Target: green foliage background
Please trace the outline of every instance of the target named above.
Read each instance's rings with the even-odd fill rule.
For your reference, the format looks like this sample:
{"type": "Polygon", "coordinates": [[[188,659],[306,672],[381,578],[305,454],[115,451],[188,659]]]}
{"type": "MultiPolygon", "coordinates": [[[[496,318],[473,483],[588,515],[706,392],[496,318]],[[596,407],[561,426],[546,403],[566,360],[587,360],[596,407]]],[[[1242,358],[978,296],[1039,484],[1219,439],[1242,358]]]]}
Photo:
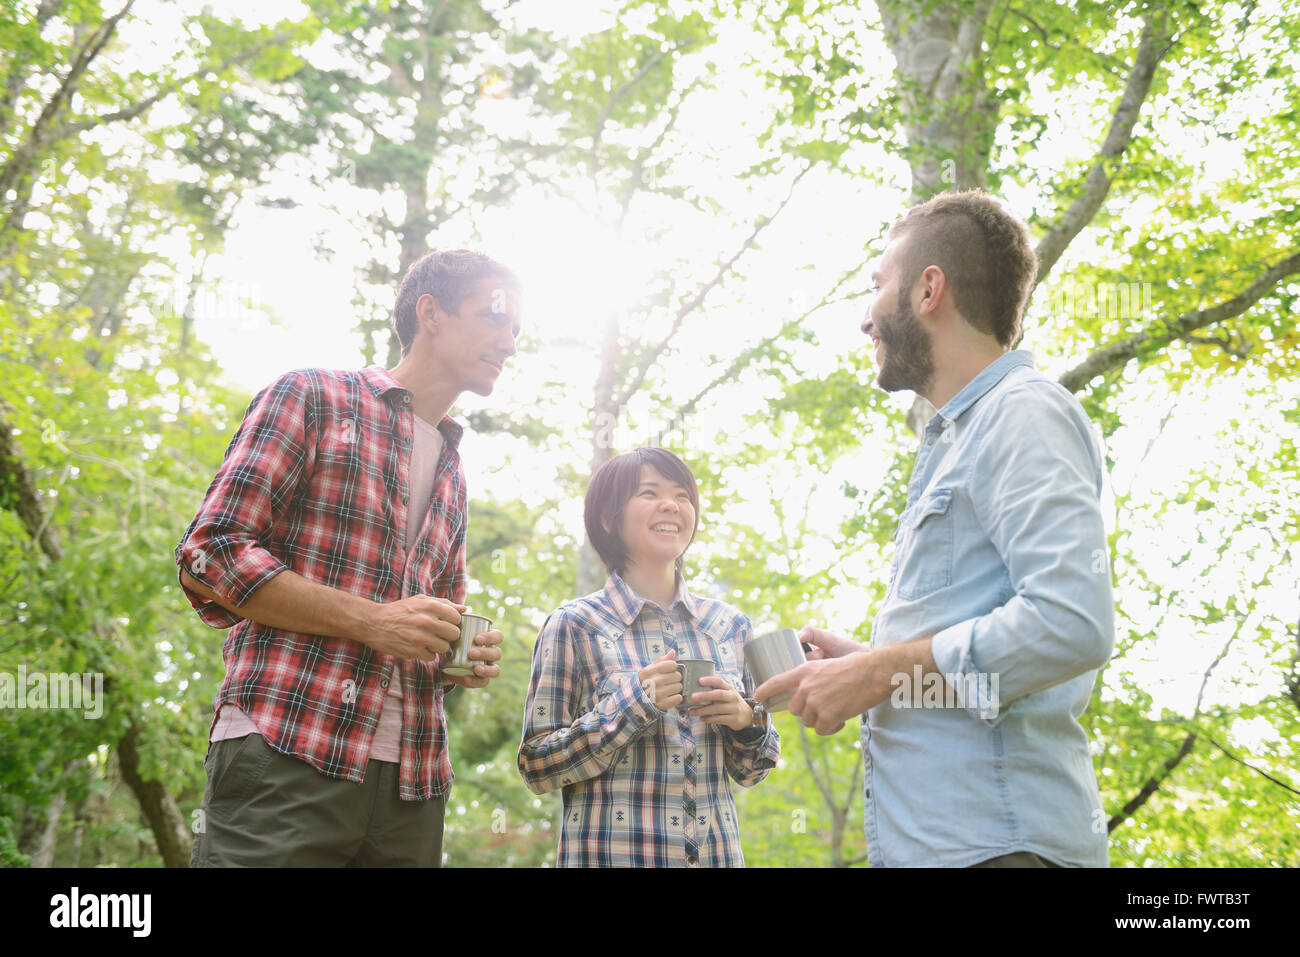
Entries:
{"type": "MultiPolygon", "coordinates": [[[[103,673],[106,711],[97,722],[63,711],[0,710],[0,863],[122,866],[179,863],[160,833],[184,842],[203,793],[202,764],[224,635],[198,624],[177,585],[172,549],[197,506],[249,398],[222,384],[222,371],[193,332],[194,302],[237,209],[259,198],[269,173],[291,153],[319,180],[427,202],[401,224],[376,214],[356,226],[375,259],[357,281],[363,362],[382,355],[383,297],[407,254],[537,183],[575,194],[652,233],[668,254],[636,306],[650,329],[665,326],[702,267],[670,255],[702,221],[735,215],[724,184],[780,199],[794,174],[843,178],[893,195],[849,257],[866,263],[906,201],[904,178],[929,156],[978,167],[985,183],[1025,210],[1035,240],[1055,229],[1083,182],[1122,91],[1143,22],[1164,23],[1167,43],[1140,121],[1121,156],[1106,159],[1110,192],[1029,305],[1026,343],[1056,376],[1106,346],[1139,336],[1133,355],[1090,377],[1076,394],[1113,449],[1137,434],[1150,440],[1140,458],[1109,459],[1114,487],[1111,567],[1119,603],[1117,648],[1086,713],[1117,866],[1295,866],[1300,863],[1300,587],[1297,583],[1297,264],[1280,270],[1246,306],[1203,328],[1178,325],[1188,316],[1242,296],[1296,256],[1300,19],[1279,4],[704,2],[628,3],[576,40],[514,23],[509,5],[315,1],[298,21],[261,25],[198,9],[176,15],[181,53],[156,66],[133,61],[121,32],[160,13],[161,6],[29,2],[6,3],[0,16],[0,414],[15,454],[0,460],[0,670],[103,673]],[[908,79],[889,73],[886,14],[986,16],[978,63],[996,134],[967,136],[975,160],[937,139],[916,139],[908,79]],[[713,158],[708,183],[681,180],[678,159],[710,152],[672,127],[701,95],[743,77],[771,101],[744,157],[713,158]],[[1228,426],[1195,434],[1199,463],[1174,483],[1152,481],[1164,431],[1231,406],[1228,426]],[[502,138],[474,118],[488,78],[527,105],[535,125],[502,138]],[[1062,298],[1117,282],[1153,283],[1152,309],[1119,316],[1062,298]],[[132,772],[161,786],[155,811],[123,770],[124,742],[135,742],[132,772]],[[1172,709],[1165,680],[1192,675],[1203,693],[1172,709]],[[742,57],[722,63],[717,44],[740,36],[742,57]],[[314,43],[337,57],[323,66],[308,53],[314,43]]],[[[690,405],[679,448],[700,478],[706,522],[690,554],[690,578],[767,624],[822,624],[865,641],[884,590],[914,444],[901,410],[877,389],[865,354],[843,355],[829,367],[811,324],[784,321],[703,360],[709,399],[690,405]],[[749,503],[768,517],[759,528],[722,503],[749,503]]],[[[506,639],[502,677],[482,692],[456,691],[448,701],[456,775],[444,839],[448,866],[541,866],[554,863],[558,798],[532,796],[514,769],[532,645],[542,618],[578,590],[579,525],[594,399],[541,342],[518,360],[552,366],[526,411],[471,416],[502,462],[563,453],[566,463],[510,496],[498,481],[471,503],[469,563],[475,601],[495,610],[506,639]]],[[[845,866],[865,864],[858,728],[821,740],[782,715],[783,765],[738,800],[749,866],[845,866]]],[[[641,418],[660,422],[682,408],[658,365],[653,331],[644,342],[624,339],[607,372],[632,388],[641,418]]],[[[759,242],[700,300],[693,324],[737,305],[758,314],[759,242]]],[[[820,275],[821,307],[866,291],[856,269],[793,262],[820,275]]],[[[663,358],[698,361],[670,332],[663,358]]]]}

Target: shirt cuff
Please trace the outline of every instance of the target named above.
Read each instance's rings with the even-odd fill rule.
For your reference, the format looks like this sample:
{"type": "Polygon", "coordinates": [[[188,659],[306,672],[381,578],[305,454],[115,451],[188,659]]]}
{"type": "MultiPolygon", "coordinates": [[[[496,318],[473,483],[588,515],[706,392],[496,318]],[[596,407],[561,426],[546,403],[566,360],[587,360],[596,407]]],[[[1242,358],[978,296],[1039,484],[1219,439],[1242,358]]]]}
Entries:
{"type": "Polygon", "coordinates": [[[178,566],[178,582],[185,596],[192,606],[201,622],[211,627],[218,628],[228,628],[244,620],[241,616],[227,609],[212,599],[189,588],[180,575],[180,569],[178,566]]]}
{"type": "MultiPolygon", "coordinates": [[[[233,548],[227,547],[221,552],[190,539],[178,545],[176,552],[178,566],[213,591],[216,596],[240,608],[251,599],[257,590],[289,567],[264,548],[251,541],[243,542],[233,548]]],[[[203,621],[217,627],[228,627],[243,618],[205,597],[185,588],[185,593],[203,621]]]]}
{"type": "Polygon", "coordinates": [[[751,725],[739,731],[732,729],[727,729],[735,743],[743,747],[757,749],[766,739],[771,728],[771,717],[768,716],[764,725],[760,726],[751,725]]]}
{"type": "Polygon", "coordinates": [[[251,599],[256,591],[279,574],[288,570],[288,566],[264,549],[255,547],[225,570],[216,583],[210,585],[216,594],[240,607],[251,599]]]}
{"type": "Polygon", "coordinates": [[[975,626],[980,619],[974,618],[953,625],[934,634],[931,641],[931,651],[938,670],[955,695],[956,704],[989,727],[996,727],[1009,711],[1001,705],[999,697],[999,675],[979,673],[972,656],[972,648],[975,626]]]}
{"type": "Polygon", "coordinates": [[[662,718],[666,713],[655,705],[635,673],[632,673],[615,695],[618,707],[631,717],[637,726],[647,726],[653,722],[662,718]]]}

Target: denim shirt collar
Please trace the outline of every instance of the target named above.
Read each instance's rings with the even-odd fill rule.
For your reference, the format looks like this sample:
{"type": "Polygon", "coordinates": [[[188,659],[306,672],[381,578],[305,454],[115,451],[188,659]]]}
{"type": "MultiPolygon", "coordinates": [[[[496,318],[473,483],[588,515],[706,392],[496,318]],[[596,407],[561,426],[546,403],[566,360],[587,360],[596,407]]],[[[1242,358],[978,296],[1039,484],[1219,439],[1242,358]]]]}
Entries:
{"type": "MultiPolygon", "coordinates": [[[[640,613],[647,600],[636,593],[617,572],[612,572],[603,592],[609,605],[624,627],[630,627],[640,613]]],[[[698,620],[700,611],[698,601],[689,591],[684,580],[679,574],[677,579],[678,585],[677,595],[671,605],[681,604],[692,619],[698,620]]]]}
{"type": "Polygon", "coordinates": [[[941,428],[944,421],[954,421],[995,386],[1014,369],[1026,366],[1033,367],[1033,355],[1029,350],[1014,350],[1000,356],[983,369],[954,396],[931,420],[928,428],[937,427],[941,428]]]}

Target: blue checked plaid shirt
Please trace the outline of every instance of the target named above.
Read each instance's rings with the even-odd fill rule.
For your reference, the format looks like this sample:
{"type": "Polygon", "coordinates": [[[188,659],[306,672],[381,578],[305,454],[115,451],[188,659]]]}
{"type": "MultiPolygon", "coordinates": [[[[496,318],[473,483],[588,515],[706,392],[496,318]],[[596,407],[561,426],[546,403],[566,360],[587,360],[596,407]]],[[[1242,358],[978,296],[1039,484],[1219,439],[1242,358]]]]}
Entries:
{"type": "Polygon", "coordinates": [[[746,697],[752,697],[753,681],[744,666],[744,646],[754,633],[747,617],[728,604],[691,595],[682,582],[676,600],[667,611],[640,597],[615,573],[602,591],[564,604],[546,620],[535,647],[518,766],[528,788],[539,794],[562,788],[564,816],[559,845],[559,866],[743,866],[737,815],[728,776],[746,788],[762,780],[777,763],[780,739],[769,717],[766,727],[736,732],[675,710],[658,710],[637,679],[639,671],[673,648],[680,658],[710,658],[717,672],[746,697]]]}

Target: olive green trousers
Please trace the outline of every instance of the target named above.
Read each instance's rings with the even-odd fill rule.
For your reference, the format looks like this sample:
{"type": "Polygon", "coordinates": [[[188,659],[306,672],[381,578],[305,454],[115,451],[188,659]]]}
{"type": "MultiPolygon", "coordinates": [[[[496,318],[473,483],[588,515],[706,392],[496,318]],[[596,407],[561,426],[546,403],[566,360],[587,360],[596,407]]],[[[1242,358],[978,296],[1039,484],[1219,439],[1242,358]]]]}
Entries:
{"type": "Polygon", "coordinates": [[[192,867],[440,867],[445,797],[412,803],[398,799],[398,764],[370,760],[362,783],[330,779],[302,760],[275,752],[257,733],[211,744],[205,763],[207,780],[202,810],[194,816],[192,867]]]}

